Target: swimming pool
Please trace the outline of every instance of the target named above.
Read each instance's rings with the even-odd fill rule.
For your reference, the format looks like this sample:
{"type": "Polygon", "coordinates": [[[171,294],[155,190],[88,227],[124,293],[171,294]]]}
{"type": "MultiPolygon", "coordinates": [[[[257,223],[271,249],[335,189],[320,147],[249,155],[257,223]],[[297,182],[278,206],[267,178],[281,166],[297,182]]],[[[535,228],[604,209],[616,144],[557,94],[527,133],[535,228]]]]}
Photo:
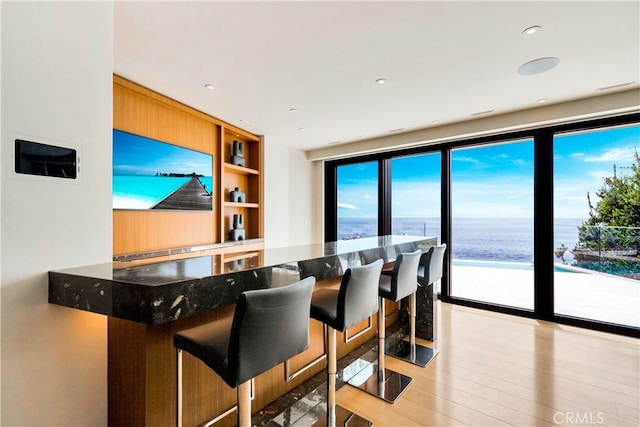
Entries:
{"type": "MultiPolygon", "coordinates": [[[[454,259],[451,265],[458,266],[462,266],[505,269],[520,270],[528,270],[533,271],[533,263],[516,262],[494,261],[471,260],[461,259],[454,259]]],[[[554,264],[554,272],[577,273],[586,273],[573,267],[556,264],[554,264]]]]}
{"type": "Polygon", "coordinates": [[[599,272],[617,275],[625,275],[640,274],[640,262],[633,262],[622,260],[596,260],[592,261],[579,261],[575,263],[575,266],[581,268],[599,272]]]}

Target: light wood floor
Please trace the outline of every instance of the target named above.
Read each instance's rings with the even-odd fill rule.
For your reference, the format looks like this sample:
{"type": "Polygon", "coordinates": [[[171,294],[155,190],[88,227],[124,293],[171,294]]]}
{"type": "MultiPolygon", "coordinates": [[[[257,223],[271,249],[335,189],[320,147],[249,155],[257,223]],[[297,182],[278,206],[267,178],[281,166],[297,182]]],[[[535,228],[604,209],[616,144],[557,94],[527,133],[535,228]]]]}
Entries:
{"type": "Polygon", "coordinates": [[[412,376],[415,380],[395,404],[389,404],[350,386],[344,386],[337,393],[338,404],[371,420],[375,426],[443,426],[458,425],[481,426],[542,426],[573,425],[640,426],[640,342],[635,339],[572,327],[439,303],[439,338],[437,342],[439,354],[427,368],[416,367],[387,355],[387,368],[412,376]]]}

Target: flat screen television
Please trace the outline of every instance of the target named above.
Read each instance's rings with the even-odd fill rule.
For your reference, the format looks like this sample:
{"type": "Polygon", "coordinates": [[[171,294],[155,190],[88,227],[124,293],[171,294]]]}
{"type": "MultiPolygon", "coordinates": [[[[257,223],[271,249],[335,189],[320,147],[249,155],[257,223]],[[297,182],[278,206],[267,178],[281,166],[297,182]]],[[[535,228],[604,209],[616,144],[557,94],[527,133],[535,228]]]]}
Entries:
{"type": "Polygon", "coordinates": [[[213,160],[212,155],[118,130],[113,130],[113,209],[136,210],[161,209],[180,210],[212,210],[213,186],[212,170],[213,160]]]}

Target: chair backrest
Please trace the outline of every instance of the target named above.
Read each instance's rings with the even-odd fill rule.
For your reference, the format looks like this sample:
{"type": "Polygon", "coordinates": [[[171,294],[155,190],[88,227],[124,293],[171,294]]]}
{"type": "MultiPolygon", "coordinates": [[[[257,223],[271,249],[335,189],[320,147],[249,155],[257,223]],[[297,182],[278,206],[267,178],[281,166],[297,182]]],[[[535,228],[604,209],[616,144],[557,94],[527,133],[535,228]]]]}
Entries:
{"type": "Polygon", "coordinates": [[[374,262],[380,258],[385,264],[388,260],[388,255],[386,249],[382,247],[377,248],[369,249],[359,251],[359,255],[362,266],[363,265],[369,264],[374,262]]]}
{"type": "Polygon", "coordinates": [[[418,248],[415,242],[406,242],[408,243],[403,243],[396,245],[394,245],[394,251],[396,256],[402,253],[407,253],[415,251],[418,248]]]}
{"type": "Polygon", "coordinates": [[[343,323],[341,331],[346,329],[374,314],[378,311],[378,284],[383,265],[382,259],[379,259],[369,264],[353,267],[346,270],[343,276],[339,292],[337,309],[338,311],[338,318],[342,317],[343,323]]]}
{"type": "Polygon", "coordinates": [[[447,245],[443,243],[443,244],[431,247],[428,251],[423,254],[420,263],[420,269],[423,270],[423,274],[418,276],[419,283],[426,286],[441,279],[443,275],[443,270],[444,256],[447,245]]]}
{"type": "Polygon", "coordinates": [[[311,299],[315,281],[313,276],[284,287],[247,291],[241,294],[236,305],[230,336],[229,353],[229,368],[236,373],[236,383],[240,384],[292,357],[308,348],[309,344],[309,319],[311,299]],[[237,362],[237,366],[231,365],[237,362]]]}
{"type": "Polygon", "coordinates": [[[391,292],[395,301],[405,297],[415,292],[417,287],[418,266],[421,258],[422,253],[420,249],[409,253],[402,253],[397,256],[391,278],[391,292]]]}
{"type": "Polygon", "coordinates": [[[341,265],[340,258],[336,255],[332,255],[321,258],[299,261],[297,262],[300,275],[300,279],[302,279],[313,276],[319,281],[340,276],[343,274],[342,263],[341,265]]]}

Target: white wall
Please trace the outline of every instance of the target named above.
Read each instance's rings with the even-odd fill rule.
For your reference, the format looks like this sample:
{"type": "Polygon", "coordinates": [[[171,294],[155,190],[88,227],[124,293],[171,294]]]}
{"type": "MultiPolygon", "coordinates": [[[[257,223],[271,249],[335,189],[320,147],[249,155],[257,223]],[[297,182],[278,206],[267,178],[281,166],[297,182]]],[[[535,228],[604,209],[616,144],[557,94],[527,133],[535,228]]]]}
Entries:
{"type": "Polygon", "coordinates": [[[313,200],[323,196],[309,190],[314,187],[313,176],[313,163],[307,160],[305,151],[283,146],[269,140],[268,134],[265,139],[265,160],[264,164],[265,196],[265,247],[270,248],[306,244],[321,241],[314,237],[312,226],[318,218],[314,217],[313,200]]]}
{"type": "Polygon", "coordinates": [[[109,2],[2,2],[0,6],[2,23],[1,190],[0,264],[1,372],[1,426],[98,426],[107,424],[107,365],[105,317],[48,304],[47,270],[109,261],[112,253],[111,181],[112,79],[113,61],[113,5],[109,2]],[[81,151],[81,175],[77,181],[16,175],[12,171],[13,141],[16,135],[43,142],[75,147],[81,151]]]}

